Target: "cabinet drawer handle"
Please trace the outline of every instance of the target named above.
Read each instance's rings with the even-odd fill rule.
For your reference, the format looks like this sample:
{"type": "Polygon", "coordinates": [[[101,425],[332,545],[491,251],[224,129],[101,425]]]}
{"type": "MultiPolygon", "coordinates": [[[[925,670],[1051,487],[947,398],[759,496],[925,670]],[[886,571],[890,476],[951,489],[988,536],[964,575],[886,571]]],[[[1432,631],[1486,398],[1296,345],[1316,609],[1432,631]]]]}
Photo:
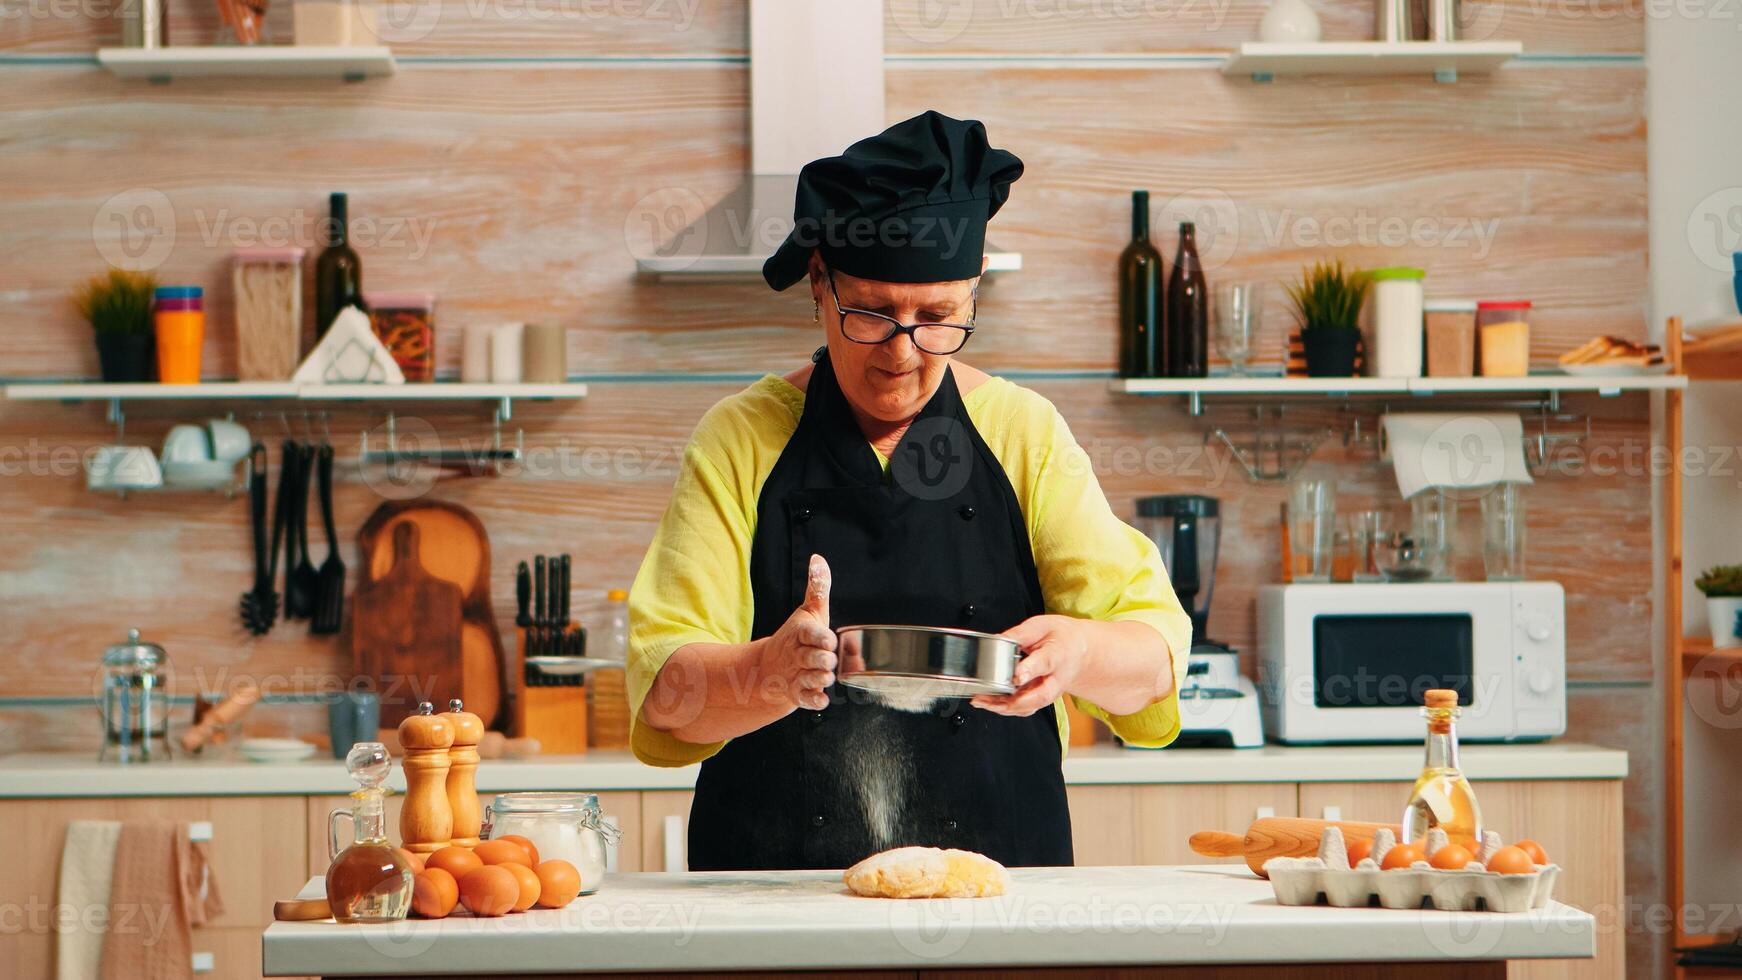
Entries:
{"type": "Polygon", "coordinates": [[[1274,806],[1265,805],[1256,808],[1255,816],[1255,820],[1261,820],[1275,817],[1276,814],[1274,806]]]}
{"type": "Polygon", "coordinates": [[[684,819],[681,815],[669,815],[664,818],[663,830],[664,842],[664,871],[671,873],[687,871],[685,848],[684,819]]]}
{"type": "Polygon", "coordinates": [[[193,952],[191,956],[191,972],[197,974],[212,973],[215,969],[215,955],[211,952],[193,952]]]}
{"type": "Polygon", "coordinates": [[[1336,805],[1325,805],[1322,811],[1322,819],[1329,821],[1338,821],[1342,820],[1341,807],[1336,805]]]}

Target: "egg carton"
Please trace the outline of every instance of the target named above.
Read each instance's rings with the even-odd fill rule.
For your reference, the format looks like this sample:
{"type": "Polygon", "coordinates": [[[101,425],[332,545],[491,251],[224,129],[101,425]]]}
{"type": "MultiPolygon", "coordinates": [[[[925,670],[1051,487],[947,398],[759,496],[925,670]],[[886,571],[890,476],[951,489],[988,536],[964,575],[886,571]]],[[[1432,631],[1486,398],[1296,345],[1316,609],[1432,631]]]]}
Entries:
{"type": "MultiPolygon", "coordinates": [[[[1279,905],[1315,905],[1321,900],[1334,907],[1367,907],[1375,903],[1390,909],[1419,909],[1426,903],[1440,910],[1483,910],[1506,913],[1524,912],[1545,907],[1550,901],[1560,870],[1556,864],[1540,865],[1530,874],[1501,874],[1485,870],[1485,863],[1502,844],[1497,833],[1487,832],[1474,862],[1459,870],[1436,869],[1427,861],[1417,861],[1408,868],[1381,870],[1380,863],[1397,842],[1389,827],[1378,831],[1370,855],[1350,868],[1341,829],[1331,826],[1323,834],[1318,857],[1274,858],[1263,864],[1279,905]]],[[[1443,830],[1430,830],[1425,849],[1430,857],[1447,843],[1443,830]]]]}

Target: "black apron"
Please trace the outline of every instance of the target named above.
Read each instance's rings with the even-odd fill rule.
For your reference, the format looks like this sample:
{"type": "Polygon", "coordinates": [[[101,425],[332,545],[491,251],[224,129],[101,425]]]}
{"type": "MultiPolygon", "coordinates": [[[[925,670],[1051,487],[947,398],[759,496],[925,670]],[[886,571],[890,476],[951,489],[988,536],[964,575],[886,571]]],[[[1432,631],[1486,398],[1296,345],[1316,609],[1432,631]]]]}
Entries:
{"type": "MultiPolygon", "coordinates": [[[[1023,719],[973,709],[966,698],[942,699],[923,712],[893,710],[860,691],[836,684],[825,711],[800,710],[731,742],[701,766],[689,824],[689,867],[694,870],[834,869],[846,867],[881,849],[911,844],[976,850],[1010,866],[1071,865],[1073,858],[1057,719],[1051,706],[1023,719]]],[[[861,432],[824,354],[814,368],[799,424],[761,491],[749,566],[754,599],[754,639],[774,634],[803,600],[810,554],[821,554],[831,566],[830,626],[874,623],[963,627],[995,634],[1045,610],[1023,514],[1007,476],[967,415],[951,370],[904,435],[886,473],[861,432]]]]}

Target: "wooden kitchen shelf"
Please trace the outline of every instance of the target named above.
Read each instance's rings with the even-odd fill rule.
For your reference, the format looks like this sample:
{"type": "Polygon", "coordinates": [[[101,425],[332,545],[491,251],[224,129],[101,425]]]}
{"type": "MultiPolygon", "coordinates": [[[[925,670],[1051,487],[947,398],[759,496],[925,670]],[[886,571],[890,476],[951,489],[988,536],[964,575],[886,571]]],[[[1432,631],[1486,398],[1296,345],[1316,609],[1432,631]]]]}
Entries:
{"type": "Polygon", "coordinates": [[[1431,75],[1437,81],[1454,82],[1460,74],[1487,74],[1522,53],[1521,41],[1392,42],[1357,41],[1300,43],[1244,42],[1224,61],[1221,70],[1224,75],[1249,75],[1256,81],[1269,81],[1278,76],[1321,75],[1431,75]]]}
{"type": "Polygon", "coordinates": [[[396,64],[390,48],[383,46],[298,46],[291,45],[213,46],[151,48],[100,47],[96,54],[98,64],[120,78],[145,79],[161,82],[177,78],[228,76],[233,77],[312,77],[356,81],[395,74],[396,64]]]}
{"type": "Polygon", "coordinates": [[[1367,377],[1333,378],[1266,376],[1192,378],[1119,378],[1109,385],[1115,393],[1139,395],[1220,395],[1273,396],[1311,394],[1334,396],[1400,394],[1421,395],[1450,394],[1563,393],[1595,393],[1606,397],[1634,391],[1685,389],[1688,378],[1674,374],[1606,377],[1575,376],[1559,373],[1543,373],[1519,377],[1419,378],[1383,378],[1367,377]]]}
{"type": "Polygon", "coordinates": [[[1697,665],[1714,659],[1719,662],[1733,661],[1742,664],[1742,647],[1731,647],[1720,649],[1714,647],[1711,638],[1696,636],[1683,638],[1681,648],[1682,661],[1684,669],[1690,669],[1697,665]]]}
{"type": "Polygon", "coordinates": [[[506,399],[569,400],[587,397],[588,385],[582,382],[505,384],[449,382],[386,384],[301,385],[289,382],[214,382],[189,385],[150,383],[117,384],[76,382],[72,383],[15,383],[4,386],[5,398],[18,401],[211,400],[280,399],[310,401],[498,401],[506,399]]]}

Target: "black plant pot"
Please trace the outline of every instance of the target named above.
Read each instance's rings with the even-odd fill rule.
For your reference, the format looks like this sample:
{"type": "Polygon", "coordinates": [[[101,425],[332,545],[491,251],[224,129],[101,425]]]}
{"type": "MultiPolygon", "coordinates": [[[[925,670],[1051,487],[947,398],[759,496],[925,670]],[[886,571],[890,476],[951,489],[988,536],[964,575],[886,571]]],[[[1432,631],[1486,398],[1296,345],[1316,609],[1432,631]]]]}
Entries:
{"type": "Polygon", "coordinates": [[[1302,331],[1301,337],[1308,377],[1350,377],[1354,375],[1361,336],[1359,329],[1310,329],[1302,331]]]}
{"type": "Polygon", "coordinates": [[[102,380],[106,382],[149,382],[156,380],[155,336],[150,332],[133,333],[98,332],[96,338],[102,380]]]}

